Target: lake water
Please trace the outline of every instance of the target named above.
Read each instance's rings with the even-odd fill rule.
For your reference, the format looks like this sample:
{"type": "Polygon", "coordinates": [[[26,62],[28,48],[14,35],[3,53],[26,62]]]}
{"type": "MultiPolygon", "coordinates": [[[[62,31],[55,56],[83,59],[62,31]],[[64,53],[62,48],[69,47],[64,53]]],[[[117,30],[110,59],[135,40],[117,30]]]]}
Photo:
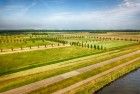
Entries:
{"type": "Polygon", "coordinates": [[[130,73],[127,75],[115,81],[109,85],[105,87],[95,94],[140,94],[140,69],[139,69],[135,71],[130,73]]]}

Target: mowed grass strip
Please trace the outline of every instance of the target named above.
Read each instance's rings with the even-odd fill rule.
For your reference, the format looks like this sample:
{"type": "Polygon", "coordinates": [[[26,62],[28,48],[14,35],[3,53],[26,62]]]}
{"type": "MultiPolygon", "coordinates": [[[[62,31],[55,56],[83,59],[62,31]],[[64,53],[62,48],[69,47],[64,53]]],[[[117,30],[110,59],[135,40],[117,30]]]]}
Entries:
{"type": "MultiPolygon", "coordinates": [[[[114,55],[120,53],[122,53],[121,50],[113,50],[115,51],[110,51],[103,53],[92,55],[79,58],[69,60],[54,64],[48,65],[43,66],[35,68],[22,71],[18,72],[5,75],[1,76],[0,81],[0,82],[6,80],[20,77],[28,75],[30,75],[34,74],[48,71],[57,70],[67,67],[71,67],[76,65],[76,66],[80,64],[84,66],[84,65],[86,66],[91,64],[89,61],[92,61],[93,62],[93,60],[96,61],[94,60],[98,58],[98,59],[102,57],[100,56],[109,56],[109,54],[114,55]],[[90,63],[85,63],[85,61],[88,62],[90,63]]],[[[129,52],[131,50],[126,50],[125,52],[129,52]]],[[[122,52],[124,53],[124,51],[122,52]]],[[[95,63],[93,63],[91,63],[93,64],[95,63]]]]}
{"type": "MultiPolygon", "coordinates": [[[[61,67],[60,65],[60,68],[50,70],[38,73],[30,75],[28,75],[10,79],[8,80],[4,80],[2,81],[1,79],[0,90],[0,91],[4,91],[14,88],[28,84],[36,81],[43,80],[43,79],[57,75],[70,71],[83,67],[94,64],[98,63],[105,60],[110,59],[114,57],[129,53],[133,52],[134,50],[138,50],[136,49],[128,49],[131,47],[128,47],[127,51],[125,48],[125,50],[123,49],[118,52],[117,50],[115,54],[115,51],[111,51],[111,53],[106,53],[106,54],[104,53],[95,55],[95,57],[90,59],[91,60],[83,60],[76,62],[71,63],[73,62],[68,63],[68,66],[66,63],[66,66],[61,67]]],[[[25,73],[23,71],[23,73],[21,75],[25,73]]]]}
{"type": "Polygon", "coordinates": [[[62,81],[56,83],[48,86],[44,88],[42,88],[38,90],[32,92],[29,94],[37,94],[41,93],[42,94],[47,94],[45,93],[49,94],[61,89],[62,89],[78,82],[86,79],[102,72],[110,69],[114,67],[129,61],[134,59],[138,57],[140,57],[140,54],[139,54],[132,56],[128,58],[123,59],[117,62],[112,63],[104,66],[105,67],[102,67],[89,71],[85,73],[83,73],[77,76],[72,77],[62,81]]]}
{"type": "Polygon", "coordinates": [[[72,93],[79,94],[95,94],[93,93],[97,94],[95,93],[99,91],[97,90],[99,90],[105,86],[109,84],[115,80],[130,72],[139,68],[140,68],[140,60],[139,60],[135,62],[134,62],[131,64],[120,69],[109,74],[105,76],[99,77],[101,78],[96,79],[96,81],[94,80],[90,82],[85,85],[85,84],[79,87],[72,91],[75,91],[72,93]]]}
{"type": "Polygon", "coordinates": [[[0,55],[0,75],[2,75],[18,71],[27,69],[41,66],[46,65],[52,64],[60,62],[71,59],[87,55],[89,55],[99,52],[99,50],[90,49],[86,48],[76,47],[66,47],[64,48],[59,48],[49,49],[41,51],[26,52],[20,53],[8,54],[4,55],[0,55]]]}

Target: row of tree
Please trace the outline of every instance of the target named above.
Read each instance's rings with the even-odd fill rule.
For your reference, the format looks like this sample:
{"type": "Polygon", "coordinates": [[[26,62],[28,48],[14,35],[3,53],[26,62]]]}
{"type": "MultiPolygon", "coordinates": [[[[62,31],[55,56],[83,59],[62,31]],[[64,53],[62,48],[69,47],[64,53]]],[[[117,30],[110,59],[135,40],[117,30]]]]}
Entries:
{"type": "Polygon", "coordinates": [[[78,38],[84,38],[82,39],[88,38],[86,39],[96,41],[100,40],[98,41],[107,40],[118,40],[131,41],[135,41],[140,42],[140,40],[138,39],[130,38],[126,38],[112,37],[97,36],[91,36],[77,35],[65,35],[67,36],[63,35],[59,35],[55,34],[56,35],[45,35],[45,38],[44,36],[40,37],[40,35],[38,36],[36,35],[28,37],[22,36],[22,38],[15,38],[17,39],[11,38],[7,38],[9,39],[5,38],[7,39],[0,38],[0,43],[7,43],[14,42],[12,43],[16,42],[15,43],[21,42],[25,42],[25,43],[30,40],[32,40],[34,42],[36,40],[40,40],[44,41],[45,40],[56,41],[57,42],[58,41],[59,43],[59,40],[71,39],[78,38]]]}
{"type": "MultiPolygon", "coordinates": [[[[33,49],[31,48],[35,46],[33,46],[29,46],[28,45],[29,49],[33,49]]],[[[12,50],[10,51],[14,51],[14,48],[13,47],[9,48],[12,50]]],[[[3,52],[5,50],[1,48],[0,51],[1,52],[3,52]]],[[[44,45],[42,45],[37,45],[38,48],[41,48],[39,47],[44,45]]],[[[24,47],[22,46],[20,48],[22,51],[24,47]]],[[[54,47],[54,44],[51,44],[52,47],[54,47]]],[[[46,48],[48,46],[46,45],[43,46],[46,48]]],[[[60,46],[59,42],[57,46],[60,46]]],[[[63,45],[65,45],[64,43],[63,45]]]]}
{"type": "Polygon", "coordinates": [[[79,46],[89,48],[93,49],[91,48],[93,48],[97,50],[106,50],[106,47],[103,47],[103,45],[98,45],[96,44],[92,45],[94,44],[89,44],[77,42],[70,42],[70,45],[75,46],[79,46]]]}

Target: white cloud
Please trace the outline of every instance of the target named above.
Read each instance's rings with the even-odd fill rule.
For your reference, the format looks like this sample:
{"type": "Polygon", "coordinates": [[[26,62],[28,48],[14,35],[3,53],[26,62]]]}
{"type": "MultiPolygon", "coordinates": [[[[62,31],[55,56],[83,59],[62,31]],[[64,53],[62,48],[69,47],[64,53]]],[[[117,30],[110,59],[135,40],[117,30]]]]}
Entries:
{"type": "Polygon", "coordinates": [[[19,17],[18,19],[16,16],[16,20],[12,18],[10,23],[8,20],[3,19],[5,23],[6,24],[14,28],[14,25],[12,24],[15,24],[15,28],[40,28],[65,29],[140,29],[140,0],[123,0],[123,2],[119,5],[113,9],[108,10],[104,11],[97,11],[79,12],[57,12],[50,14],[45,14],[41,16],[35,18],[31,18],[25,15],[26,13],[34,4],[33,4],[30,6],[29,6],[23,11],[22,12],[24,15],[19,17]],[[20,23],[19,21],[20,19],[20,23]],[[18,26],[17,24],[18,22],[18,26]]]}
{"type": "Polygon", "coordinates": [[[29,5],[20,5],[22,4],[17,5],[11,4],[13,5],[7,5],[3,7],[0,8],[0,12],[1,16],[0,14],[1,17],[4,13],[5,15],[3,16],[16,16],[16,18],[20,16],[22,16],[26,15],[26,14],[29,10],[31,8],[36,5],[36,1],[33,2],[29,5]]]}
{"type": "Polygon", "coordinates": [[[140,6],[140,0],[123,0],[123,3],[118,6],[122,7],[129,8],[140,6]]]}
{"type": "Polygon", "coordinates": [[[139,18],[135,15],[140,14],[140,2],[136,1],[138,0],[131,1],[133,0],[124,0],[122,4],[117,7],[116,8],[104,11],[91,11],[87,12],[73,13],[69,12],[55,13],[51,15],[48,16],[45,21],[47,21],[48,27],[65,28],[83,29],[140,29],[140,16],[139,18]]]}

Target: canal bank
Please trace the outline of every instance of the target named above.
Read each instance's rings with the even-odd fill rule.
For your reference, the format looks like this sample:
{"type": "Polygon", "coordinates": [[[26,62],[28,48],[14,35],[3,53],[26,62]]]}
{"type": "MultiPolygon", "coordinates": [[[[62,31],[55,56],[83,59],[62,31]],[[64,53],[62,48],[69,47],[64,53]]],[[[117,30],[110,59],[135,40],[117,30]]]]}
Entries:
{"type": "MultiPolygon", "coordinates": [[[[96,94],[97,92],[98,91],[99,91],[103,88],[107,86],[111,83],[115,81],[115,80],[120,78],[129,73],[130,73],[135,70],[140,68],[140,60],[137,61],[130,64],[115,71],[111,72],[108,74],[104,76],[98,78],[98,79],[91,81],[85,85],[84,86],[83,90],[81,87],[76,94],[96,94]]],[[[110,93],[113,94],[114,94],[114,92],[110,93]]],[[[121,94],[120,92],[119,94],[121,94]]]]}
{"type": "MultiPolygon", "coordinates": [[[[104,88],[108,86],[112,83],[118,80],[119,79],[123,78],[124,77],[130,73],[135,71],[139,69],[140,69],[140,62],[138,59],[138,61],[126,66],[122,68],[107,75],[99,79],[97,79],[95,84],[91,87],[90,88],[88,91],[92,93],[89,94],[128,94],[126,93],[116,93],[113,91],[110,92],[112,93],[100,93],[104,88]]],[[[136,93],[131,93],[134,94],[136,93]]],[[[140,94],[139,92],[138,94],[140,94]]]]}
{"type": "Polygon", "coordinates": [[[118,79],[107,85],[103,88],[101,89],[97,92],[94,94],[113,94],[111,93],[116,94],[140,94],[140,68],[138,69],[137,69],[131,72],[126,74],[118,79]]]}
{"type": "MultiPolygon", "coordinates": [[[[110,69],[99,74],[97,74],[101,76],[99,76],[95,79],[91,78],[87,79],[82,82],[81,81],[82,85],[78,88],[76,88],[72,91],[68,93],[71,94],[90,94],[97,93],[95,92],[106,86],[110,83],[114,82],[115,80],[120,78],[127,74],[128,73],[129,73],[140,67],[140,62],[139,58],[140,58],[140,57],[136,58],[132,60],[130,58],[125,61],[124,60],[125,63],[110,69]],[[105,75],[100,75],[103,74],[106,73],[105,75]],[[72,92],[77,92],[75,93],[72,92]],[[126,61],[129,61],[127,62],[126,61]],[[89,82],[86,82],[87,81],[89,82]]],[[[72,86],[78,86],[76,85],[78,84],[74,85],[72,86]]],[[[113,94],[115,93],[110,93],[113,94]]]]}

